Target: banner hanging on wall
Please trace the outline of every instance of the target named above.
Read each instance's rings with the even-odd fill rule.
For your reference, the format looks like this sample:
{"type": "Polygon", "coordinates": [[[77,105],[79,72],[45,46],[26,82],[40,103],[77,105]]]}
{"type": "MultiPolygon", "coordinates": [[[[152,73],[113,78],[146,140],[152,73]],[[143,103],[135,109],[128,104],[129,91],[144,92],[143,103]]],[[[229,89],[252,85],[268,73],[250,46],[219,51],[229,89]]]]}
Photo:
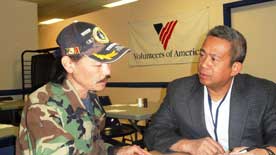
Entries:
{"type": "Polygon", "coordinates": [[[132,50],[129,62],[130,66],[158,65],[165,64],[191,63],[198,62],[199,50],[202,42],[208,30],[208,16],[209,16],[207,8],[198,12],[185,16],[177,15],[170,17],[154,19],[149,21],[137,22],[133,22],[129,23],[130,47],[132,50]]]}

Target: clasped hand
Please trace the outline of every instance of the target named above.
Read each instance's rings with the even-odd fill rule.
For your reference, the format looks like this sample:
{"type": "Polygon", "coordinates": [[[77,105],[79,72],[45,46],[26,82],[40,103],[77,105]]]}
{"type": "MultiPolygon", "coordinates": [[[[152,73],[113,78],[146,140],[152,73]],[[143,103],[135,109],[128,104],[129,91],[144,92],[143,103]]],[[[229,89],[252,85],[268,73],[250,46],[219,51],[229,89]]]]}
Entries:
{"type": "Polygon", "coordinates": [[[136,145],[131,145],[133,146],[124,146],[118,149],[117,153],[115,154],[118,155],[151,155],[151,154],[143,149],[136,145]]]}
{"type": "Polygon", "coordinates": [[[184,139],[179,141],[170,148],[178,152],[183,152],[188,153],[192,155],[257,155],[262,154],[264,150],[258,149],[252,150],[248,152],[242,153],[241,154],[241,150],[245,149],[247,147],[240,147],[234,148],[232,152],[228,152],[224,151],[223,147],[217,142],[210,137],[203,137],[205,138],[195,139],[184,139]]]}

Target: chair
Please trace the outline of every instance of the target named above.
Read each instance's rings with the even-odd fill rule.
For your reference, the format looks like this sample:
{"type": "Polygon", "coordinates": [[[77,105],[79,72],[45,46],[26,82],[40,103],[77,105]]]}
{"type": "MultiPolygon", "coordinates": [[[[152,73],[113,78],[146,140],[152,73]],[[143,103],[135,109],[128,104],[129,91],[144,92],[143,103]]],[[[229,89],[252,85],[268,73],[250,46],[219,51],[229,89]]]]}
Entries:
{"type": "MultiPolygon", "coordinates": [[[[17,126],[19,125],[21,117],[20,114],[21,116],[21,109],[4,110],[2,110],[4,109],[0,110],[0,123],[5,124],[11,124],[17,126]]],[[[2,96],[4,97],[0,97],[0,102],[6,101],[10,101],[13,100],[13,97],[9,96],[2,96]]]]}
{"type": "Polygon", "coordinates": [[[32,56],[31,61],[31,79],[32,89],[36,89],[40,87],[50,81],[50,77],[53,71],[52,71],[54,67],[53,65],[55,64],[55,58],[53,54],[51,53],[48,53],[44,54],[40,54],[32,56]]]}
{"type": "Polygon", "coordinates": [[[0,154],[3,155],[14,155],[15,153],[15,147],[16,137],[14,136],[8,136],[6,137],[0,137],[0,154]]]}
{"type": "MultiPolygon", "coordinates": [[[[22,98],[25,99],[25,95],[30,93],[32,92],[41,86],[45,84],[50,81],[50,79],[54,71],[54,64],[56,60],[54,54],[55,50],[59,49],[57,48],[47,48],[49,49],[30,50],[26,50],[21,53],[21,71],[22,85],[22,89],[23,95],[22,93],[22,98]]],[[[16,122],[12,124],[17,126],[20,122],[21,117],[21,113],[16,119],[16,122]]],[[[3,123],[9,124],[11,124],[7,122],[3,123]]]]}
{"type": "Polygon", "coordinates": [[[12,100],[14,99],[10,96],[4,96],[2,97],[1,95],[0,100],[1,101],[7,101],[12,100]]]}
{"type": "Polygon", "coordinates": [[[30,50],[26,50],[22,52],[21,57],[21,65],[22,83],[22,87],[23,93],[24,91],[23,97],[24,99],[24,95],[30,93],[36,89],[49,81],[54,68],[53,67],[55,61],[54,52],[59,49],[57,48],[47,48],[49,49],[30,50]]]}
{"type": "MultiPolygon", "coordinates": [[[[107,117],[105,127],[101,134],[102,134],[102,139],[103,137],[104,141],[110,143],[114,145],[126,145],[126,142],[129,141],[132,143],[135,141],[132,137],[132,133],[133,134],[137,132],[130,124],[126,124],[120,123],[120,121],[116,118],[107,117]],[[112,139],[118,137],[122,137],[122,142],[112,139]],[[127,139],[126,135],[130,137],[130,139],[127,139]]],[[[111,105],[111,101],[109,97],[110,96],[99,96],[99,100],[102,105],[104,106],[111,105]]]]}

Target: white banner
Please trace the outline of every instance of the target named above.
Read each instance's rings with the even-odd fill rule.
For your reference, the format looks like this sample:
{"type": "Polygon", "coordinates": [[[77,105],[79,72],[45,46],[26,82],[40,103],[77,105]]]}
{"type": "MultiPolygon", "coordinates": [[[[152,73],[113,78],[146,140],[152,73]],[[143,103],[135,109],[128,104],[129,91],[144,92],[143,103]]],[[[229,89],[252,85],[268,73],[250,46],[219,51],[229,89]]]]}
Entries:
{"type": "Polygon", "coordinates": [[[199,49],[204,38],[208,30],[208,16],[209,16],[207,7],[206,9],[202,10],[191,15],[182,16],[178,15],[172,17],[160,18],[142,22],[133,22],[129,23],[130,29],[130,47],[132,50],[129,62],[130,66],[157,65],[162,64],[166,64],[189,63],[198,62],[199,49]]]}

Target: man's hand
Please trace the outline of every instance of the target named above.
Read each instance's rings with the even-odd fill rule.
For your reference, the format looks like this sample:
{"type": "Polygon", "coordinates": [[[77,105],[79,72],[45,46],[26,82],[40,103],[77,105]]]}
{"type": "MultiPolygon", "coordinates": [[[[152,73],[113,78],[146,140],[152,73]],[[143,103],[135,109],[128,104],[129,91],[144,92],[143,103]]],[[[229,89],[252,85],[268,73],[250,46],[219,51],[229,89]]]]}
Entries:
{"type": "Polygon", "coordinates": [[[116,155],[151,155],[151,154],[143,149],[136,145],[131,145],[133,146],[126,146],[120,147],[117,151],[116,155]]]}
{"type": "Polygon", "coordinates": [[[191,140],[185,139],[179,141],[172,145],[170,149],[179,152],[184,152],[189,153],[193,155],[217,155],[225,153],[225,152],[222,146],[211,138],[209,137],[204,137],[206,138],[195,139],[191,140]]]}
{"type": "MultiPolygon", "coordinates": [[[[242,153],[242,154],[243,155],[267,155],[267,154],[266,150],[259,148],[258,148],[251,150],[252,151],[242,153]]],[[[237,147],[233,149],[233,151],[228,155],[239,155],[237,154],[241,153],[241,151],[247,148],[248,147],[237,147]]]]}

